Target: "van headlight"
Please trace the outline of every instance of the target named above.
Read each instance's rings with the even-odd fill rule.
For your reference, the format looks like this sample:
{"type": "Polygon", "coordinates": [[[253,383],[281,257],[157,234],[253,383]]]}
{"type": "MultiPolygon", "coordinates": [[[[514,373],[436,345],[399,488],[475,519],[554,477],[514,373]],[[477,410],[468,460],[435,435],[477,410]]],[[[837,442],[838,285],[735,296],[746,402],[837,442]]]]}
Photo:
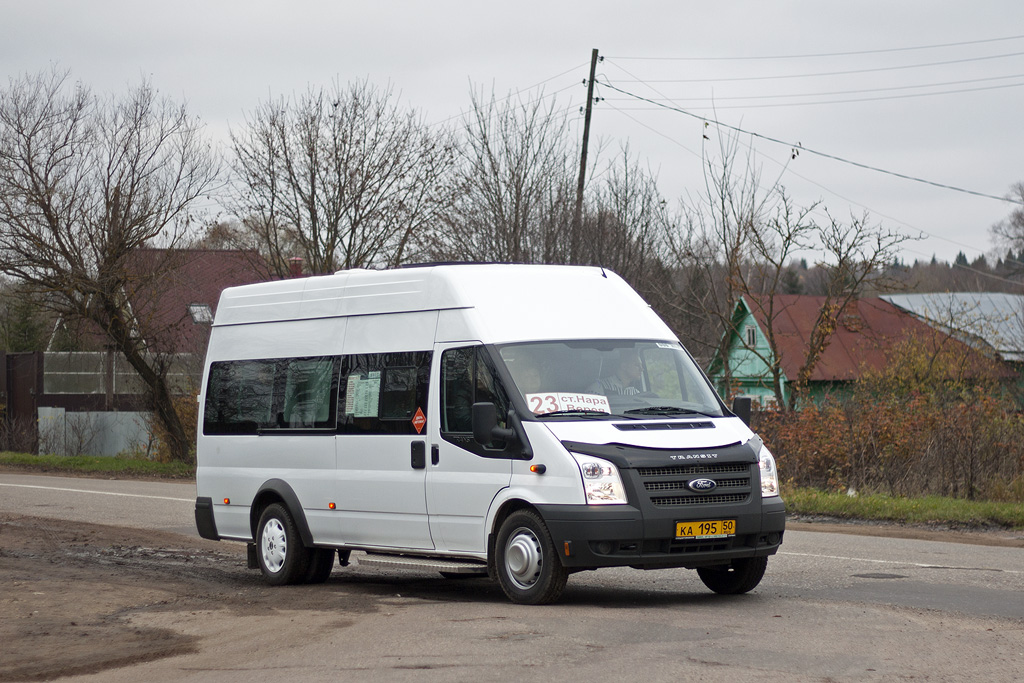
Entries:
{"type": "Polygon", "coordinates": [[[580,468],[586,502],[591,505],[623,504],[627,503],[625,492],[617,468],[611,463],[602,459],[587,455],[571,453],[580,468]]]}
{"type": "Polygon", "coordinates": [[[762,497],[765,498],[779,495],[779,483],[776,465],[774,458],[767,448],[762,445],[759,456],[759,465],[762,497]]]}

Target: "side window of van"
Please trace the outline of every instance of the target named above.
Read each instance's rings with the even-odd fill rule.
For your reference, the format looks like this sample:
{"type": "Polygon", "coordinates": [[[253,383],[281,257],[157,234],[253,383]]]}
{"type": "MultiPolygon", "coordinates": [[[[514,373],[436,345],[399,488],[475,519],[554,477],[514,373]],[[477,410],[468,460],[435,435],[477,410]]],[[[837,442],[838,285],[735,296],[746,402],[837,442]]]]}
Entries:
{"type": "Polygon", "coordinates": [[[428,409],[427,403],[431,352],[412,352],[350,355],[343,358],[339,396],[339,432],[351,434],[422,434],[428,409]]]}
{"type": "Polygon", "coordinates": [[[205,402],[203,434],[253,434],[280,429],[316,429],[333,430],[336,422],[337,402],[337,370],[340,359],[333,357],[315,357],[218,362],[211,364],[205,402]]]}
{"type": "Polygon", "coordinates": [[[218,362],[211,364],[205,403],[203,430],[205,434],[255,434],[258,430],[273,426],[273,392],[276,361],[271,360],[253,360],[249,361],[218,362]]]}
{"type": "Polygon", "coordinates": [[[495,404],[499,423],[502,427],[506,423],[509,404],[507,394],[483,351],[482,347],[477,346],[446,350],[442,356],[441,381],[442,413],[442,432],[457,433],[472,433],[471,405],[478,402],[490,402],[495,404]]]}
{"type": "Polygon", "coordinates": [[[324,358],[290,359],[284,363],[283,407],[279,413],[278,426],[286,428],[335,428],[337,396],[337,374],[335,370],[337,359],[329,357],[324,358]]]}

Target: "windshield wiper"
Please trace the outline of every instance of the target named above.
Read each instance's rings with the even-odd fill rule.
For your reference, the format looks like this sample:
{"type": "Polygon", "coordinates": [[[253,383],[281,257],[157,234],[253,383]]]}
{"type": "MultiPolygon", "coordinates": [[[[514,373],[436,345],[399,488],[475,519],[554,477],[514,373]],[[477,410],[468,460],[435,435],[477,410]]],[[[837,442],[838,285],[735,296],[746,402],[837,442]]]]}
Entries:
{"type": "Polygon", "coordinates": [[[552,416],[571,416],[594,417],[601,417],[604,419],[613,419],[613,416],[607,412],[598,410],[582,409],[575,409],[571,410],[561,410],[544,413],[535,416],[538,418],[544,418],[552,416]]]}
{"type": "Polygon", "coordinates": [[[658,415],[687,414],[693,414],[711,417],[720,417],[720,415],[716,415],[701,411],[686,408],[670,406],[651,406],[642,408],[632,409],[624,411],[627,414],[658,415]]]}

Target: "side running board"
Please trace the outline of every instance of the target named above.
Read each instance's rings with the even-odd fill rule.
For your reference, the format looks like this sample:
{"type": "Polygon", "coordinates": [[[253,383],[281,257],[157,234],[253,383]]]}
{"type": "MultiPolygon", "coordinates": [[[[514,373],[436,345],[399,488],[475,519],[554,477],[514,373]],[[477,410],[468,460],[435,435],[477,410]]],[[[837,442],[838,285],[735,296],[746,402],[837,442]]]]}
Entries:
{"type": "Polygon", "coordinates": [[[443,559],[373,553],[367,553],[356,558],[359,565],[382,567],[397,569],[416,569],[441,572],[447,574],[472,575],[485,575],[488,571],[484,563],[467,560],[443,559]]]}

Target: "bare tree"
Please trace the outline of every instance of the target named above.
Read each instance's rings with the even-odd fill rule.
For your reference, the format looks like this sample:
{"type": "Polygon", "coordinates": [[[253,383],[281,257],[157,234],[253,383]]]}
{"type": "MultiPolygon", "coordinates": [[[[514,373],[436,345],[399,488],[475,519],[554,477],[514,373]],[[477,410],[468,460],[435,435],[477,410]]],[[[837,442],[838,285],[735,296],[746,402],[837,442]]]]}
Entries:
{"type": "Polygon", "coordinates": [[[632,156],[627,144],[594,183],[588,201],[586,221],[582,227],[582,242],[577,249],[578,260],[611,268],[634,284],[646,282],[650,269],[661,257],[663,249],[662,240],[669,219],[666,203],[659,191],[656,177],[632,156]]]}
{"type": "Polygon", "coordinates": [[[1012,248],[1018,251],[1024,250],[1024,182],[1014,184],[1011,189],[1010,198],[1019,204],[1007,218],[993,226],[991,230],[993,237],[999,246],[1012,248]]]}
{"type": "Polygon", "coordinates": [[[703,163],[705,186],[703,191],[682,202],[682,215],[669,223],[665,238],[672,277],[668,280],[682,333],[698,357],[722,359],[726,387],[730,384],[731,369],[728,364],[728,330],[732,329],[733,306],[742,292],[750,259],[751,229],[765,220],[773,194],[761,188],[760,173],[749,156],[745,168],[739,169],[739,139],[722,136],[717,155],[709,153],[705,146],[703,163]]]}
{"type": "Polygon", "coordinates": [[[675,324],[673,288],[665,284],[672,275],[666,270],[664,237],[672,217],[658,188],[656,176],[630,153],[628,146],[624,145],[618,154],[596,174],[585,196],[585,206],[575,253],[570,255],[571,262],[611,268],[625,279],[671,324],[675,324]]]}
{"type": "Polygon", "coordinates": [[[427,243],[451,193],[445,177],[454,157],[448,133],[431,131],[413,110],[400,111],[390,90],[379,90],[364,82],[310,91],[300,97],[261,103],[250,116],[242,130],[232,133],[234,194],[231,206],[252,244],[257,245],[281,277],[288,273],[288,258],[302,256],[310,273],[328,273],[343,268],[399,265],[427,243]]]}
{"type": "MultiPolygon", "coordinates": [[[[889,289],[886,266],[894,260],[900,244],[912,238],[882,226],[870,224],[868,216],[858,217],[851,217],[850,223],[841,223],[829,215],[827,225],[816,227],[817,238],[824,253],[824,259],[819,265],[827,274],[825,300],[813,325],[804,356],[796,376],[791,383],[788,404],[789,409],[795,408],[802,395],[821,356],[827,348],[844,309],[870,287],[876,290],[889,289]]],[[[776,397],[782,398],[776,367],[775,371],[776,397]]],[[[778,346],[772,345],[773,354],[778,357],[778,346]]]]}
{"type": "Polygon", "coordinates": [[[884,288],[887,266],[893,262],[899,245],[909,237],[870,223],[866,216],[843,223],[826,214],[828,222],[822,225],[812,218],[820,204],[796,207],[778,180],[765,189],[761,187],[760,175],[750,156],[744,173],[737,172],[738,149],[735,137],[720,142],[720,156],[705,160],[706,192],[686,208],[685,221],[667,236],[678,270],[696,269],[703,274],[702,297],[680,296],[680,306],[689,306],[712,321],[717,332],[714,357],[721,368],[724,386],[730,386],[729,348],[737,338],[747,352],[759,358],[768,369],[777,405],[784,410],[795,408],[832,337],[842,310],[870,287],[884,288]],[[775,324],[782,312],[777,296],[786,288],[790,264],[801,251],[816,250],[823,260],[817,266],[824,276],[824,303],[814,324],[795,378],[791,378],[785,393],[780,345],[775,324]],[[743,297],[764,322],[768,353],[748,343],[733,315],[738,298],[743,297]]]}
{"type": "Polygon", "coordinates": [[[173,458],[187,461],[192,447],[173,404],[167,380],[168,357],[151,349],[130,301],[133,290],[154,287],[168,265],[154,261],[144,274],[129,266],[134,251],[157,241],[170,255],[187,237],[202,198],[214,188],[219,169],[201,135],[201,125],[181,106],[159,97],[150,84],[144,82],[121,98],[99,98],[80,84],[69,84],[67,72],[53,71],[11,80],[8,88],[0,93],[0,269],[36,292],[45,292],[47,304],[63,317],[87,319],[99,328],[110,346],[123,355],[151,392],[155,412],[166,429],[173,458]]]}
{"type": "Polygon", "coordinates": [[[576,182],[574,146],[569,141],[566,114],[557,110],[554,100],[547,103],[539,96],[530,103],[514,96],[501,100],[473,92],[471,111],[464,120],[455,175],[456,203],[445,219],[444,231],[433,252],[434,258],[483,261],[558,263],[572,262],[574,247],[571,231],[576,182]]]}
{"type": "MultiPolygon", "coordinates": [[[[740,268],[735,277],[740,295],[745,295],[752,308],[760,313],[766,324],[764,331],[769,349],[769,354],[763,354],[754,346],[748,346],[748,351],[761,358],[770,371],[770,378],[777,405],[784,405],[783,374],[780,341],[777,335],[777,319],[784,312],[778,304],[777,294],[781,293],[789,263],[797,252],[810,248],[818,226],[809,218],[817,203],[805,208],[795,207],[783,188],[777,185],[773,190],[776,199],[765,222],[752,222],[749,230],[750,252],[750,267],[745,271],[740,268]]],[[[814,338],[820,329],[815,324],[810,347],[828,340],[814,338]]],[[[807,363],[812,370],[820,356],[820,349],[807,363]]]]}

